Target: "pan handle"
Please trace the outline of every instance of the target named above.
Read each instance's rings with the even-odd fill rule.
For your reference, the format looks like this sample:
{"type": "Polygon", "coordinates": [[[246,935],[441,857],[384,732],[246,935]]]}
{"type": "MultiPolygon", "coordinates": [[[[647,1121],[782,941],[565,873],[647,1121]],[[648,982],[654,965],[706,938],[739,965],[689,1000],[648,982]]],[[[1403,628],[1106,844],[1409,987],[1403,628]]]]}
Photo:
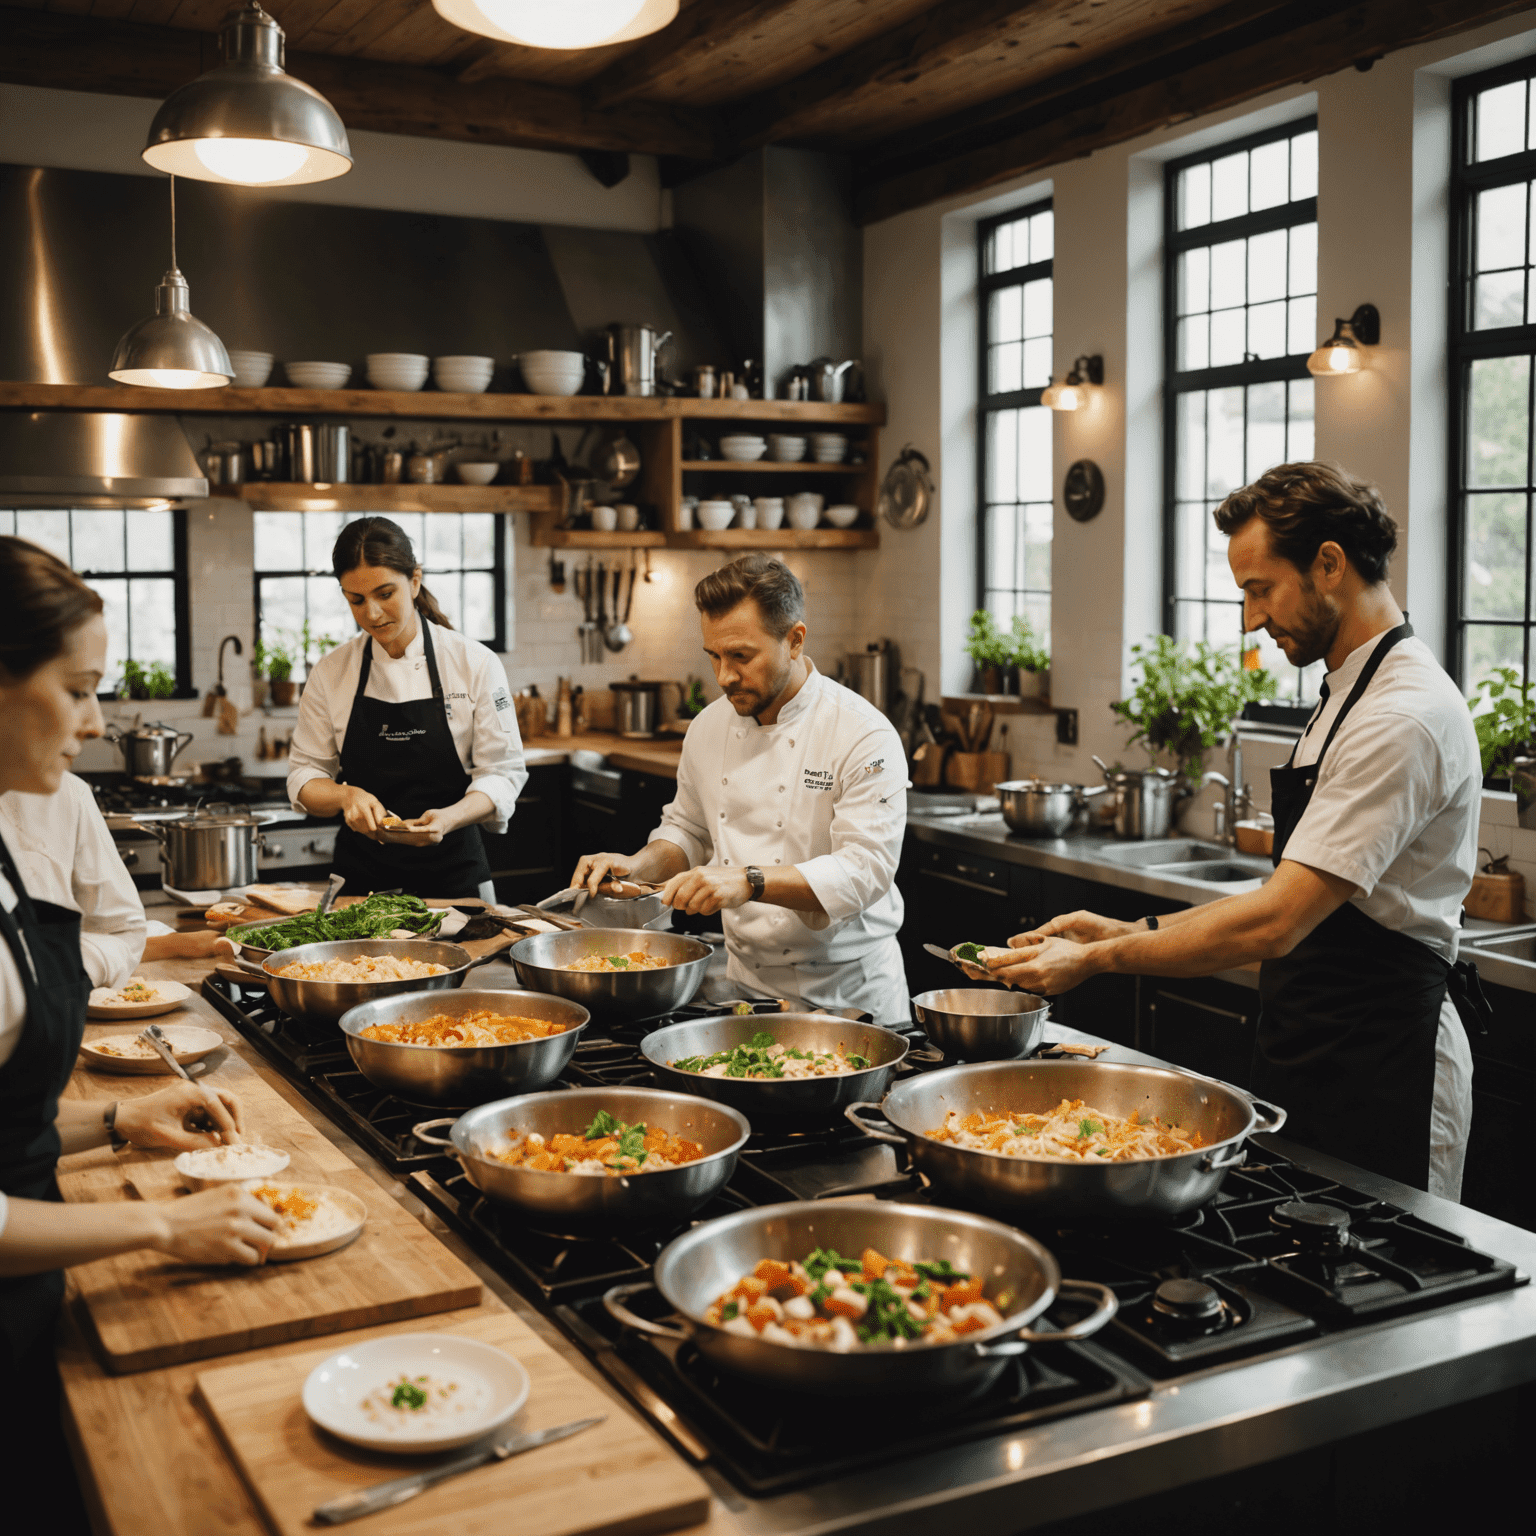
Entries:
{"type": "Polygon", "coordinates": [[[1080,1340],[1097,1332],[1114,1317],[1118,1309],[1118,1297],[1108,1286],[1093,1282],[1064,1279],[1060,1282],[1059,1294],[1074,1292],[1096,1295],[1098,1299],[1092,1311],[1081,1320],[1060,1331],[1045,1332],[1023,1329],[1012,1339],[989,1345],[979,1344],[975,1346],[977,1354],[985,1358],[997,1358],[1024,1354],[1031,1346],[1080,1340]]]}
{"type": "Polygon", "coordinates": [[[603,1304],[608,1313],[624,1327],[646,1334],[670,1340],[686,1342],[691,1337],[687,1331],[657,1323],[639,1316],[623,1304],[629,1296],[656,1288],[648,1281],[614,1286],[603,1295],[603,1304]]]}
{"type": "Polygon", "coordinates": [[[1247,1156],[1247,1146],[1242,1142],[1236,1142],[1215,1149],[1201,1160],[1200,1169],[1206,1173],[1230,1170],[1243,1164],[1247,1156]]]}
{"type": "Polygon", "coordinates": [[[492,952],[471,958],[470,962],[464,967],[465,973],[477,968],[491,963],[499,959],[505,958],[507,946],[492,952]]]}
{"type": "Polygon", "coordinates": [[[416,1123],[412,1128],[412,1134],[419,1140],[429,1145],[442,1147],[452,1151],[456,1151],[449,1138],[431,1134],[436,1128],[456,1125],[458,1117],[444,1117],[416,1123]]]}
{"type": "Polygon", "coordinates": [[[867,1101],[858,1101],[845,1107],[845,1117],[871,1139],[899,1146],[906,1146],[906,1136],[879,1130],[867,1123],[858,1112],[867,1110],[879,1113],[881,1105],[867,1101]]]}
{"type": "Polygon", "coordinates": [[[1251,1134],[1278,1132],[1285,1124],[1288,1118],[1288,1112],[1282,1107],[1258,1098],[1251,1094],[1245,1094],[1264,1123],[1256,1124],[1251,1134]]]}

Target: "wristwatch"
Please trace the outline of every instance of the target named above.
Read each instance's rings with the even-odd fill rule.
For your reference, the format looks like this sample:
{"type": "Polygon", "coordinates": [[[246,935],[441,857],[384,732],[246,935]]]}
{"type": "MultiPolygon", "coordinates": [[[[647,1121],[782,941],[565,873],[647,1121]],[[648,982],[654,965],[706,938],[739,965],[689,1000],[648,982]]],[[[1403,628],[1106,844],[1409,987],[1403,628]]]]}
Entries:
{"type": "Polygon", "coordinates": [[[116,1128],[115,1121],[119,1106],[119,1101],[112,1101],[103,1112],[103,1124],[108,1136],[110,1148],[113,1152],[117,1152],[129,1145],[128,1141],[116,1128]]]}
{"type": "Polygon", "coordinates": [[[766,884],[766,878],[763,870],[756,866],[746,866],[745,870],[751,889],[749,900],[760,900],[763,896],[766,884]]]}

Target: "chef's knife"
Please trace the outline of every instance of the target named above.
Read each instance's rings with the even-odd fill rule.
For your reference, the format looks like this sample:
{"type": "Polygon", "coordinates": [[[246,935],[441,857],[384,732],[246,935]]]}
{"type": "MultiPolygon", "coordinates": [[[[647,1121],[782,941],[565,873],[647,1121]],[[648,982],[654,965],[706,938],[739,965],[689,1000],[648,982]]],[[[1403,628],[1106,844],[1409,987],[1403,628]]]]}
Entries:
{"type": "Polygon", "coordinates": [[[312,1517],[317,1523],[334,1525],[401,1504],[436,1484],[494,1460],[502,1460],[570,1436],[603,1422],[607,1416],[598,1416],[531,1433],[516,1435],[504,1440],[480,1446],[428,1470],[392,1480],[332,1500],[315,1508],[312,1517]]]}
{"type": "Polygon", "coordinates": [[[320,898],[316,911],[322,915],[328,912],[345,883],[345,877],[333,873],[330,877],[327,888],[320,898]]]}

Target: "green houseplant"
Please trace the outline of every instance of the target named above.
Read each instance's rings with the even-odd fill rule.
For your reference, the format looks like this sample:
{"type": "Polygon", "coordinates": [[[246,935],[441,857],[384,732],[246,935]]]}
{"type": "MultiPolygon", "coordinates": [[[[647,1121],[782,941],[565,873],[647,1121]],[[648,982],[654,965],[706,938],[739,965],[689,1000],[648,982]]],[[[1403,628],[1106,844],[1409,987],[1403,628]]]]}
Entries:
{"type": "Polygon", "coordinates": [[[1197,780],[1205,750],[1226,740],[1245,703],[1275,697],[1277,680],[1263,668],[1245,668],[1239,650],[1218,648],[1202,640],[1189,649],[1161,634],[1150,643],[1131,647],[1133,662],[1140,670],[1140,678],[1130,698],[1110,704],[1113,711],[1135,728],[1129,742],[1143,742],[1151,754],[1165,753],[1177,759],[1180,773],[1197,780]]]}
{"type": "Polygon", "coordinates": [[[1037,636],[1028,619],[1021,615],[1014,615],[1008,637],[1009,665],[1015,674],[1015,688],[1020,697],[1040,697],[1049,695],[1048,677],[1050,665],[1050,654],[1043,638],[1037,636]]]}
{"type": "Polygon", "coordinates": [[[1013,654],[1010,636],[1001,631],[993,614],[988,609],[976,609],[972,615],[964,648],[976,668],[976,685],[983,694],[998,694],[1002,692],[1005,671],[1012,663],[1013,654]]]}
{"type": "Polygon", "coordinates": [[[1493,668],[1480,682],[1468,704],[1473,714],[1485,780],[1496,781],[1484,787],[1509,789],[1508,780],[1516,757],[1530,755],[1529,744],[1536,740],[1536,685],[1512,666],[1493,668]]]}
{"type": "Polygon", "coordinates": [[[273,704],[280,706],[292,705],[296,696],[296,685],[292,680],[294,657],[283,644],[275,644],[263,648],[263,657],[270,686],[273,704]]]}
{"type": "Polygon", "coordinates": [[[175,690],[175,680],[173,671],[163,662],[153,662],[146,666],[132,659],[123,661],[118,693],[134,700],[165,699],[172,697],[175,690]]]}

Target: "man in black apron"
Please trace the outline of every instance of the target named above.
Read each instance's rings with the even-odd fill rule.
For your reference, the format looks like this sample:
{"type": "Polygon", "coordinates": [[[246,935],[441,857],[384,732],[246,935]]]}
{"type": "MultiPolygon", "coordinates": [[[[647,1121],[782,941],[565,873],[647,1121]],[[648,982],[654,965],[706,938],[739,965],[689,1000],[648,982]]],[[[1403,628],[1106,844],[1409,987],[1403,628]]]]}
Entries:
{"type": "MultiPolygon", "coordinates": [[[[471,787],[472,777],[462,764],[452,737],[429,621],[419,621],[432,697],[395,704],[366,696],[372,661],[372,642],[364,641],[357,685],[341,750],[338,780],[372,794],[391,812],[409,822],[433,807],[457,803],[471,787]]],[[[439,843],[420,846],[378,842],[341,824],[336,839],[332,871],[345,877],[349,894],[397,888],[422,897],[471,897],[492,877],[479,829],[472,825],[447,833],[439,843]]]]}
{"type": "Polygon", "coordinates": [[[1397,531],[1375,491],[1323,464],[1282,465],[1226,500],[1216,514],[1244,600],[1244,630],[1266,629],[1295,667],[1323,659],[1344,700],[1330,704],[1330,684],[1285,767],[1272,770],[1275,875],[1261,890],[1131,925],[1076,912],[1012,940],[1020,959],[992,967],[1000,979],[1035,992],[1059,993],[1100,971],[1193,977],[1259,961],[1261,1010],[1250,1085],[1289,1111],[1286,1136],[1407,1184],[1456,1197],[1470,1116],[1470,1055],[1457,1013],[1480,1024],[1485,1008],[1471,965],[1452,965],[1460,910],[1475,864],[1481,776],[1475,734],[1459,692],[1412,633],[1385,582],[1397,531]],[[1327,733],[1315,758],[1305,764],[1314,727],[1327,733]]]}

